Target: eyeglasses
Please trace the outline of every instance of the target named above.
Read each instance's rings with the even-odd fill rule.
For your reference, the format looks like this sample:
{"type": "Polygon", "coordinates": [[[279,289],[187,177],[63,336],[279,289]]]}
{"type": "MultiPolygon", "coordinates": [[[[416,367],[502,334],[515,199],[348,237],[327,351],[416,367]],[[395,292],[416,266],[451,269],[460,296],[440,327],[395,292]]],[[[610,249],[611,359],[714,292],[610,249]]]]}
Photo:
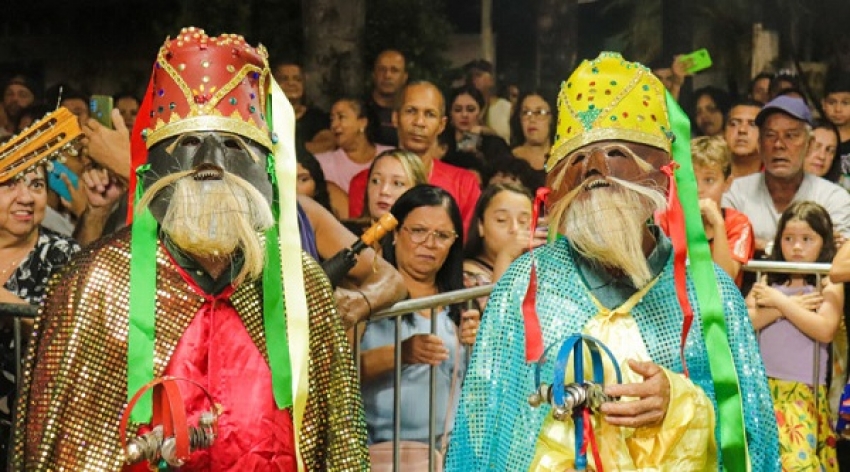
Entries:
{"type": "Polygon", "coordinates": [[[532,117],[545,117],[550,115],[553,113],[549,110],[545,109],[538,109],[536,110],[522,110],[520,113],[521,118],[528,119],[532,117]]]}
{"type": "Polygon", "coordinates": [[[457,233],[453,231],[448,231],[430,230],[426,228],[418,227],[411,228],[404,226],[401,228],[409,233],[411,241],[416,244],[424,244],[431,234],[434,236],[435,242],[438,246],[447,246],[452,244],[457,237],[457,233]]]}

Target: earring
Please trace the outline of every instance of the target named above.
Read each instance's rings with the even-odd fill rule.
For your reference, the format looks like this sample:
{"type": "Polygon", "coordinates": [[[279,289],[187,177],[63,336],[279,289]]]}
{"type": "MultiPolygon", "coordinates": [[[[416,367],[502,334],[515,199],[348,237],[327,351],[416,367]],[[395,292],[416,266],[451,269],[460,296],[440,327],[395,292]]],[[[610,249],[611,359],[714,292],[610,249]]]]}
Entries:
{"type": "Polygon", "coordinates": [[[359,131],[360,134],[363,134],[365,130],[364,128],[360,128],[359,131]]]}

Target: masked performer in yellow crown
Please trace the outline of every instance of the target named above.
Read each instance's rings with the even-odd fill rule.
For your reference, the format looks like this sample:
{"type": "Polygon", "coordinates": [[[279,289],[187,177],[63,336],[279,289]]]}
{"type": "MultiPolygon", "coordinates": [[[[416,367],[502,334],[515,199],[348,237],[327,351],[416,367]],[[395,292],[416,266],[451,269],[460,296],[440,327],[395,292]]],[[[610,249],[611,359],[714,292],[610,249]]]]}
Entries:
{"type": "Polygon", "coordinates": [[[742,296],[731,279],[713,265],[701,225],[689,155],[688,120],[649,69],[613,53],[602,53],[596,60],[584,61],[560,88],[557,138],[546,166],[551,242],[519,257],[497,284],[488,303],[464,385],[448,457],[448,471],[556,471],[575,470],[616,471],[779,471],[776,427],[762,361],[742,296]],[[656,211],[668,211],[670,239],[652,221],[656,211]]]}
{"type": "Polygon", "coordinates": [[[133,161],[138,173],[134,221],[130,228],[98,242],[73,261],[64,278],[55,282],[36,323],[37,338],[29,349],[24,389],[19,399],[14,450],[14,470],[119,471],[180,466],[187,471],[300,471],[369,469],[359,388],[348,343],[335,308],[333,292],[320,267],[300,249],[295,202],[294,114],[270,74],[265,47],[253,47],[235,33],[210,38],[202,29],[184,28],[176,38],[168,39],[160,49],[133,137],[133,161]],[[170,418],[164,438],[152,436],[157,417],[170,418]],[[180,430],[192,429],[189,452],[175,458],[174,450],[185,452],[186,442],[180,443],[180,430]],[[171,377],[176,379],[164,393],[146,387],[171,377]],[[173,398],[176,383],[181,402],[159,403],[163,398],[173,398]]]}

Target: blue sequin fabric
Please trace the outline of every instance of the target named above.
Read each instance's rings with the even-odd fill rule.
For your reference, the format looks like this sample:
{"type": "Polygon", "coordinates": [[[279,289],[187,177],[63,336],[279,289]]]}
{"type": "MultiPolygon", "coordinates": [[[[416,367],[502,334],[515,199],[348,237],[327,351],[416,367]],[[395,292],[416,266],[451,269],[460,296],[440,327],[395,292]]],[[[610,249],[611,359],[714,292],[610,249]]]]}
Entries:
{"type": "MultiPolygon", "coordinates": [[[[447,471],[527,471],[537,444],[537,437],[544,419],[552,409],[547,405],[533,409],[526,400],[535,387],[533,365],[525,362],[525,337],[521,305],[528,285],[531,263],[530,254],[525,254],[515,262],[496,285],[487,305],[463,388],[447,460],[447,471]]],[[[717,269],[718,284],[725,314],[728,336],[740,385],[752,471],[780,471],[778,449],[777,428],[763,364],[755,336],[742,296],[732,280],[717,269]]],[[[586,322],[598,312],[576,268],[567,239],[561,238],[535,250],[538,281],[537,308],[545,346],[559,345],[570,335],[581,331],[586,322]]],[[[679,373],[683,371],[679,353],[683,314],[676,300],[672,256],[654,285],[631,312],[653,361],[668,370],[679,373]]],[[[694,321],[686,342],[685,355],[691,380],[705,391],[718,410],[703,336],[701,319],[692,280],[688,277],[688,295],[695,312],[694,321]]],[[[541,378],[553,378],[554,356],[549,356],[541,370],[541,378]]],[[[717,418],[716,438],[720,449],[719,431],[722,418],[717,418]]]]}

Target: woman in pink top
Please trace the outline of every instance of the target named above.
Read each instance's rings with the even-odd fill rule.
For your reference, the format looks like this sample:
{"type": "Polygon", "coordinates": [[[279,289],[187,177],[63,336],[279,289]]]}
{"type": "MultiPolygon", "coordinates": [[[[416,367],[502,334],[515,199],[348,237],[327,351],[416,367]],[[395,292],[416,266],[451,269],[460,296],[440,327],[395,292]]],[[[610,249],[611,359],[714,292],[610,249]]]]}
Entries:
{"type": "Polygon", "coordinates": [[[336,149],[315,155],[321,166],[327,181],[335,184],[348,194],[350,182],[353,176],[363,170],[368,169],[375,157],[381,152],[391,148],[374,144],[370,138],[371,134],[368,120],[365,114],[365,108],[360,100],[352,98],[344,98],[336,101],[331,108],[331,130],[333,134],[336,149]]]}

